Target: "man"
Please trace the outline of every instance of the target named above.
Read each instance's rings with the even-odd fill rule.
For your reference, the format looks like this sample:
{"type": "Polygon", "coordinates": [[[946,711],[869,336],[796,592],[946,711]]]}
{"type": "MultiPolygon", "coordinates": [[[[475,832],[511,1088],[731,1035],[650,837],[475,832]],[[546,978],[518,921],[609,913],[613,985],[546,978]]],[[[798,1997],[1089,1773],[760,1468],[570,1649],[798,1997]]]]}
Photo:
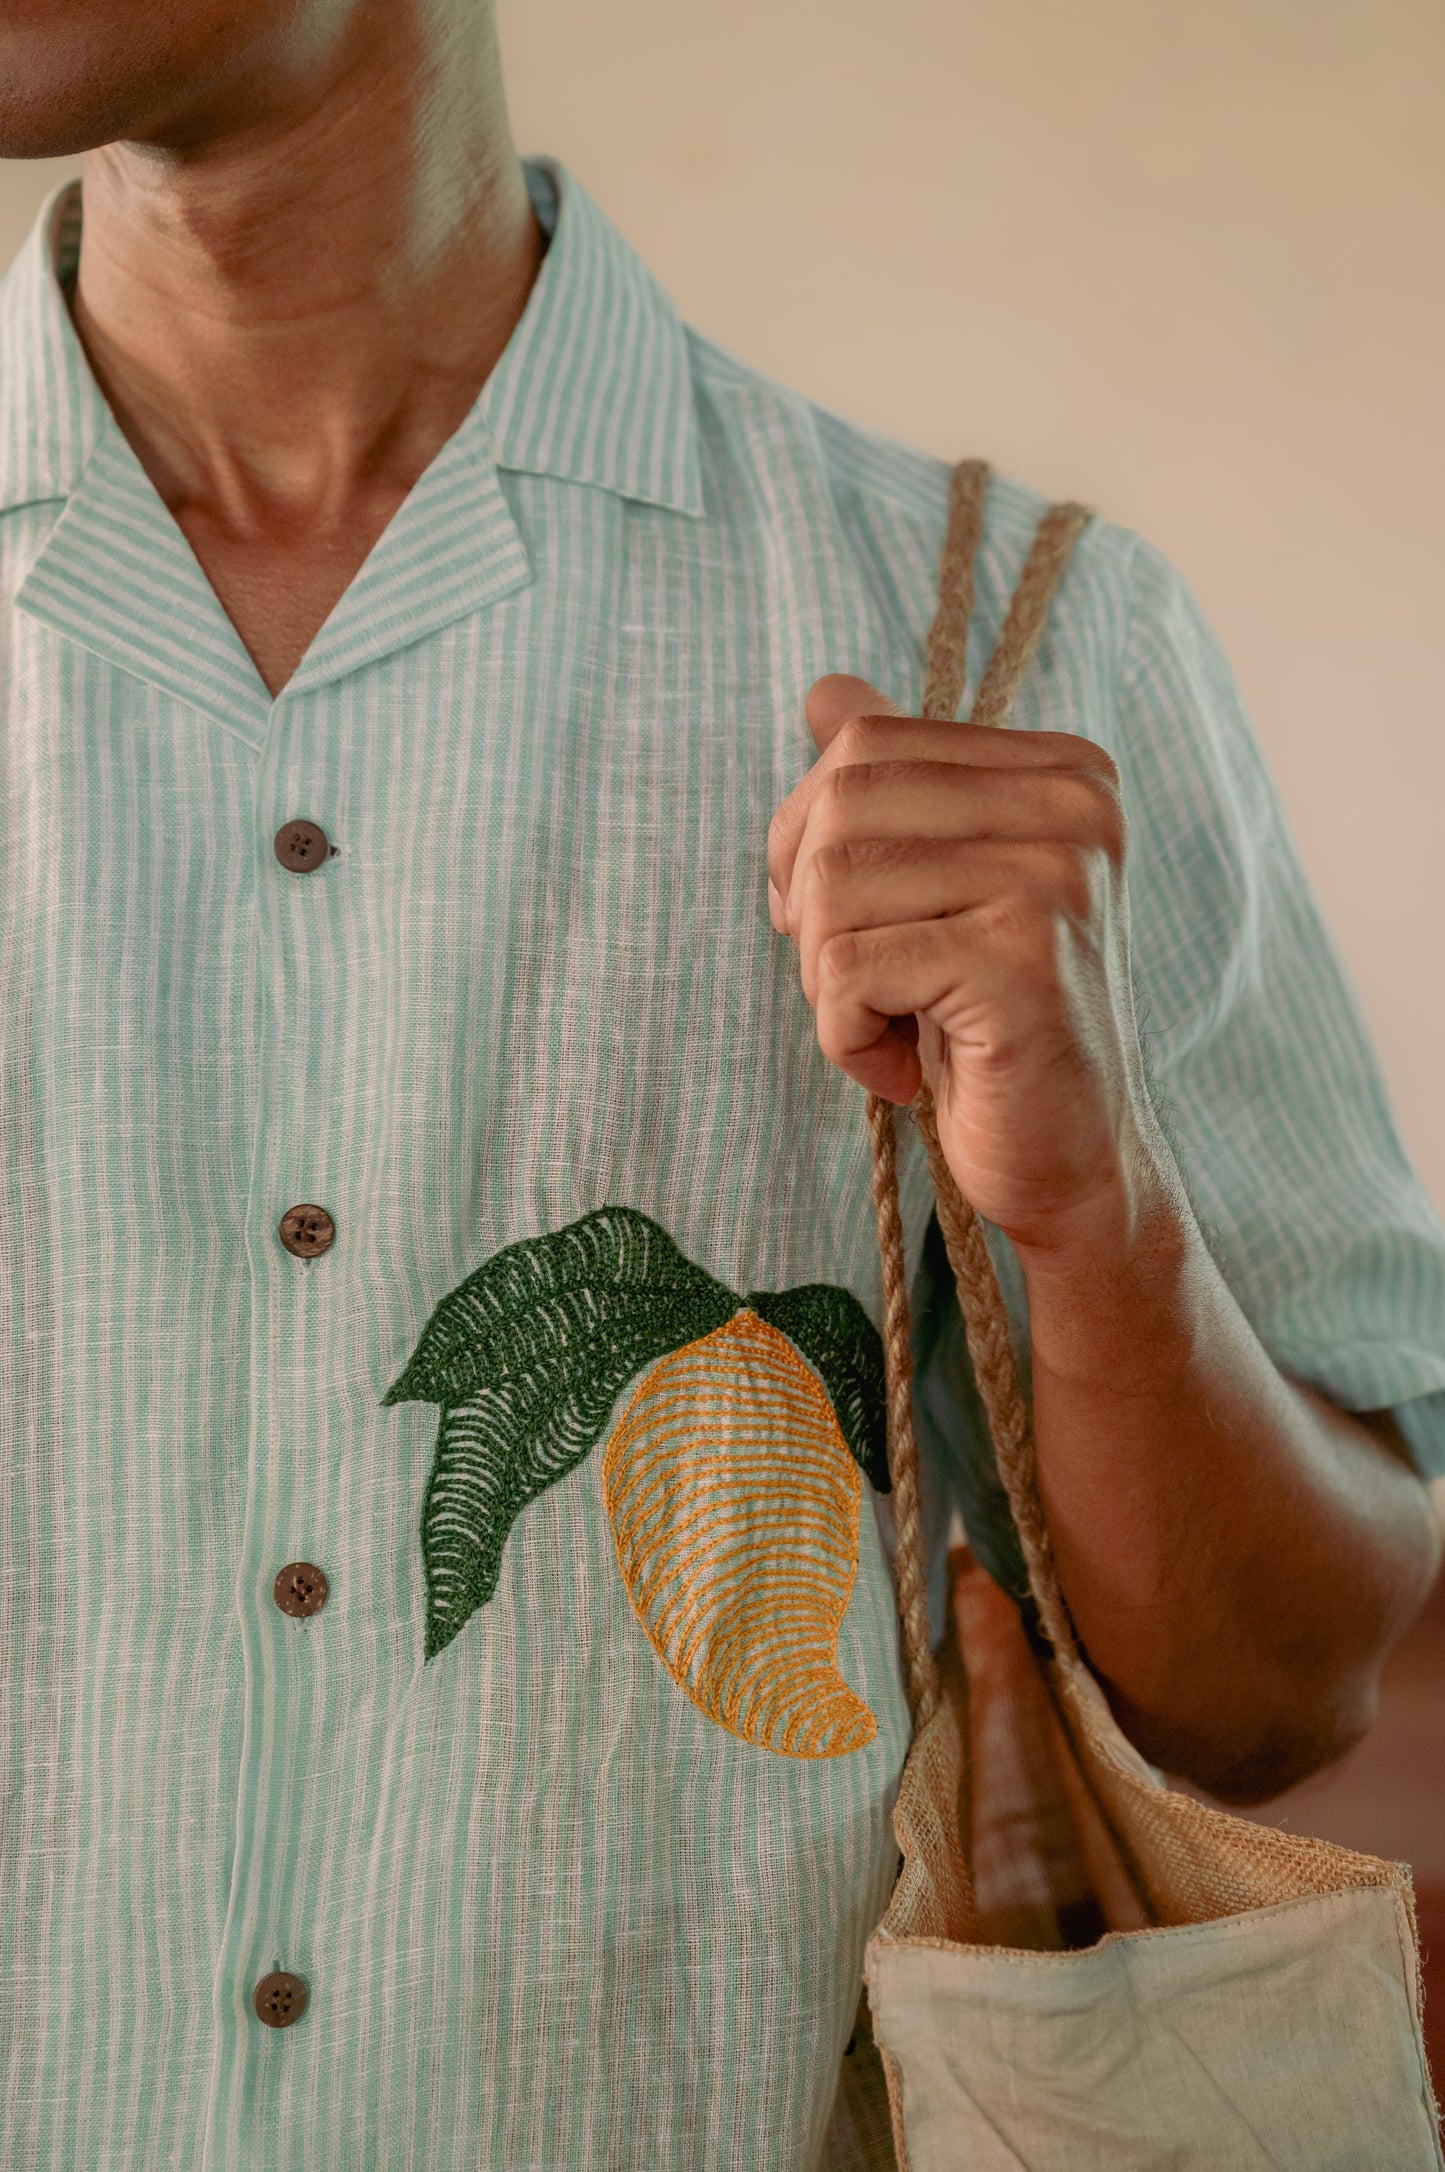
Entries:
{"type": "MultiPolygon", "coordinates": [[[[1043,1490],[1064,1589],[1092,1664],[1144,1754],[1229,1799],[1257,1801],[1340,1753],[1369,1723],[1382,1659],[1427,1592],[1441,1544],[1423,1479],[1445,1467],[1445,1240],[1409,1169],[1220,652],[1179,580],[1147,544],[1100,521],[1085,535],[1007,733],[915,720],[948,483],[944,465],[842,424],[696,337],[575,180],[512,149],[490,11],[467,0],[0,0],[0,153],[89,152],[83,186],[50,205],[0,298],[5,1295],[4,2163],[81,2172],[800,2167],[819,2161],[868,1937],[897,1863],[888,1817],[907,1741],[875,1430],[878,1296],[861,1088],[907,1102],[928,1064],[949,1163],[997,1237],[1032,1384],[1043,1490]]],[[[947,1291],[925,1287],[919,1396],[937,1524],[961,1500],[976,1549],[1011,1575],[947,1291]]],[[[1042,502],[1003,483],[991,494],[967,708],[1042,502]]],[[[904,1140],[910,1256],[925,1248],[927,1175],[904,1140]]]]}

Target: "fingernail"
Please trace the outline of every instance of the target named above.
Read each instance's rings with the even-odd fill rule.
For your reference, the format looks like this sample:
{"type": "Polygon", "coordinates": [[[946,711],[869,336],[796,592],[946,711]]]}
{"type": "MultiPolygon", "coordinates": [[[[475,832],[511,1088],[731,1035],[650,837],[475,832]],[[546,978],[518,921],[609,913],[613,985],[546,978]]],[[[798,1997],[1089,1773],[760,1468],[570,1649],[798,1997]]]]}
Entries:
{"type": "Polygon", "coordinates": [[[783,903],[781,896],[770,878],[768,882],[768,904],[771,923],[775,931],[781,933],[786,932],[786,924],[783,903]]]}

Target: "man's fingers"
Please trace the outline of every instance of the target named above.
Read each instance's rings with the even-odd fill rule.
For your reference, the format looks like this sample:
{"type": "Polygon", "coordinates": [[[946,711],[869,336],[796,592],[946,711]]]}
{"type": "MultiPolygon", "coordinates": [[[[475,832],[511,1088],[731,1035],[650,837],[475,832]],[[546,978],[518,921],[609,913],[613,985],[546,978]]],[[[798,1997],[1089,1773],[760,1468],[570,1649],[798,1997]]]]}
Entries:
{"type": "Polygon", "coordinates": [[[810,855],[805,872],[796,883],[792,931],[798,943],[803,989],[810,1003],[818,1001],[817,960],[821,948],[838,934],[956,916],[988,907],[997,914],[1031,914],[1047,925],[1061,914],[1081,922],[1092,908],[1097,862],[1071,844],[1045,841],[1017,843],[909,837],[874,839],[825,847],[810,855]]]}
{"type": "Polygon", "coordinates": [[[819,752],[828,751],[846,724],[857,727],[851,758],[867,758],[897,743],[897,751],[911,759],[916,749],[927,757],[1002,768],[1071,767],[1117,779],[1116,767],[1108,752],[1080,734],[990,727],[948,720],[929,720],[912,716],[867,681],[853,674],[833,673],[818,679],[808,693],[804,708],[819,752]]]}
{"type": "Polygon", "coordinates": [[[967,913],[928,921],[845,932],[822,944],[817,958],[817,1036],[824,1055],[862,1085],[896,1100],[909,1097],[920,1078],[914,1032],[901,1033],[898,1022],[910,1013],[939,1026],[950,1041],[969,1045],[985,1067],[1006,1068],[1023,1042],[1037,1043],[1058,1027],[1045,975],[1035,973],[1039,930],[1003,927],[988,914],[967,913]],[[884,1079],[912,1082],[896,1091],[884,1079]],[[1007,1018],[1007,1041],[998,1037],[1007,1018]],[[905,1047],[913,1062],[900,1060],[905,1047]]]}
{"type": "Polygon", "coordinates": [[[820,953],[815,1006],[818,1042],[825,1056],[866,1089],[902,1104],[912,1099],[922,1077],[915,1017],[946,993],[951,981],[952,953],[956,943],[949,920],[843,934],[832,938],[820,953]]]}
{"type": "Polygon", "coordinates": [[[1101,851],[1117,864],[1122,862],[1126,831],[1118,793],[1100,777],[1076,770],[990,770],[950,762],[878,761],[847,764],[813,772],[805,798],[801,787],[780,810],[770,837],[769,878],[781,904],[773,908],[775,924],[796,933],[803,900],[815,878],[811,862],[820,853],[888,841],[918,845],[938,841],[1055,845],[1101,851]]]}
{"type": "MultiPolygon", "coordinates": [[[[1110,756],[1091,742],[1069,734],[1023,732],[925,720],[901,714],[889,699],[856,675],[831,674],[815,683],[806,700],[809,721],[822,752],[819,760],[777,809],[768,834],[768,872],[773,891],[786,904],[796,857],[814,802],[837,772],[854,768],[866,773],[853,782],[866,796],[884,764],[941,764],[960,772],[983,772],[1003,778],[1042,773],[1083,779],[1119,808],[1118,776],[1110,756]]],[[[774,926],[787,927],[778,902],[769,897],[774,926]]],[[[930,834],[937,822],[925,819],[921,834],[930,834]]]]}

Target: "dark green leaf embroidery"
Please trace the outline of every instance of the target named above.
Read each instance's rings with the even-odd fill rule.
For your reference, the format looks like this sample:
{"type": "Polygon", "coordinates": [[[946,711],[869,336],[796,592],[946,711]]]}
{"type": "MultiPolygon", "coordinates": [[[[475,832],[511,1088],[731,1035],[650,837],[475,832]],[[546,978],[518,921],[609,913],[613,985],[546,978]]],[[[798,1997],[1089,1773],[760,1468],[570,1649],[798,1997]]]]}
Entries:
{"type": "Polygon", "coordinates": [[[847,1291],[834,1285],[812,1284],[777,1293],[753,1291],[747,1294],[747,1306],[789,1338],[822,1379],[853,1455],[877,1492],[890,1491],[886,1451],[886,1396],[882,1339],[859,1302],[847,1291]]]}
{"type": "Polygon", "coordinates": [[[630,1312],[691,1301],[708,1320],[699,1333],[731,1316],[743,1300],[686,1258],[659,1224],[634,1209],[603,1207],[558,1231],[505,1246],[438,1304],[407,1367],[384,1400],[387,1405],[412,1399],[446,1403],[544,1364],[576,1361],[581,1345],[630,1312]]]}
{"type": "Polygon", "coordinates": [[[423,1508],[421,1533],[429,1596],[425,1657],[435,1657],[495,1590],[503,1546],[520,1509],[578,1464],[595,1444],[624,1385],[646,1364],[719,1326],[740,1308],[741,1299],[685,1258],[660,1226],[633,1210],[603,1208],[558,1232],[507,1246],[442,1300],[385,1404],[425,1400],[442,1406],[437,1453],[423,1508]]]}
{"type": "MultiPolygon", "coordinates": [[[[659,1224],[631,1208],[605,1207],[556,1232],[510,1245],[496,1254],[439,1303],[385,1405],[421,1400],[441,1407],[437,1449],[420,1522],[428,1590],[426,1659],[440,1653],[495,1590],[506,1540],[520,1510],[582,1461],[601,1437],[622,1390],[643,1368],[713,1332],[745,1307],[743,1299],[686,1258],[659,1224]]],[[[876,1486],[887,1481],[882,1442],[881,1342],[860,1305],[844,1291],[819,1285],[784,1293],[755,1295],[746,1302],[795,1345],[824,1381],[852,1454],[876,1486]]]]}

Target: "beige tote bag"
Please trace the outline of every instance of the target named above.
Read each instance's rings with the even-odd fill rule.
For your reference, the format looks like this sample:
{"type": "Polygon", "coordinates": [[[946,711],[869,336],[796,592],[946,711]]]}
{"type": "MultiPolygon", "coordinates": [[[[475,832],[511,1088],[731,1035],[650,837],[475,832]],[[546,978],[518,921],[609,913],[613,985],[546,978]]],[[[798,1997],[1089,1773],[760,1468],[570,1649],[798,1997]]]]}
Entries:
{"type": "MultiPolygon", "coordinates": [[[[866,2162],[866,2065],[881,2056],[898,2172],[1443,2172],[1439,2125],[1422,2044],[1412,1885],[1407,1867],[1247,1821],[1169,1789],[1126,1740],[1078,1650],[1056,1574],[1037,1490],[1029,1413],[1017,1380],[1004,1308],[982,1230],[944,1163],[926,1085],[910,1110],[928,1155],[974,1368],[1051,1659],[1038,1668],[1012,1605],[961,1552],[952,1557],[951,1615],[962,1651],[935,1662],[927,1631],[894,1107],[868,1097],[884,1284],[889,1430],[904,1663],[915,1731],[893,1818],[903,1866],[887,1912],[866,1949],[866,1981],[875,2054],[863,2026],[829,2139],[836,2153],[866,2162]]],[[[967,461],[955,470],[923,714],[951,720],[963,693],[965,646],[989,468],[967,461]]],[[[1088,510],[1060,505],[1044,515],[973,711],[975,721],[1003,724],[1088,510]]]]}

